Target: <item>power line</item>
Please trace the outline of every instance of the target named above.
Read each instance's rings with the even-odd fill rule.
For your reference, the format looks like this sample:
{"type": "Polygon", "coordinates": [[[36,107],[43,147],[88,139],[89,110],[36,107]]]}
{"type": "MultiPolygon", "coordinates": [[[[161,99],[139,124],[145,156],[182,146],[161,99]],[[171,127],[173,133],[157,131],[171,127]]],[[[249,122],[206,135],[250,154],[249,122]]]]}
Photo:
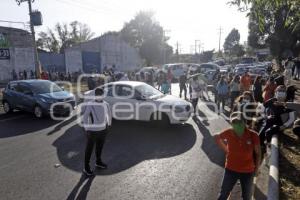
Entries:
{"type": "Polygon", "coordinates": [[[112,12],[112,10],[109,11],[109,10],[97,7],[98,8],[93,7],[95,8],[89,6],[83,5],[78,2],[65,0],[55,0],[61,3],[68,4],[66,5],[73,6],[84,9],[88,11],[89,11],[99,14],[103,13],[108,14],[113,17],[117,18],[117,16],[119,17],[123,17],[122,15],[118,14],[115,13],[121,13],[119,12],[112,12]]]}

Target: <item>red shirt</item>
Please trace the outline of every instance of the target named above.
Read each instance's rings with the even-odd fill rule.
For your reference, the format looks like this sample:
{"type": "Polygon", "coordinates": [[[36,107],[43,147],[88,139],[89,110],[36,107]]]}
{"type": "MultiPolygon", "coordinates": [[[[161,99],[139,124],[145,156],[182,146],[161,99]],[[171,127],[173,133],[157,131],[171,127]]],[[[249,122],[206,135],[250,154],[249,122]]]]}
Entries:
{"type": "Polygon", "coordinates": [[[226,159],[225,168],[236,172],[245,173],[249,173],[254,172],[255,168],[254,157],[254,146],[260,144],[260,140],[258,134],[253,131],[246,128],[245,133],[240,137],[239,137],[234,133],[233,129],[228,129],[224,131],[220,134],[220,138],[227,144],[228,152],[226,156],[226,159]]]}

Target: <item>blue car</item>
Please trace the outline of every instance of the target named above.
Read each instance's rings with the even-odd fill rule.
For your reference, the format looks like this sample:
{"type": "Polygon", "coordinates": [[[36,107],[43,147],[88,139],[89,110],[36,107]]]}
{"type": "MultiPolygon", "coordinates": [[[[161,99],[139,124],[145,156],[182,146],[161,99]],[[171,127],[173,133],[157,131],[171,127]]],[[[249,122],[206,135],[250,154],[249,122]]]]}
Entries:
{"type": "Polygon", "coordinates": [[[60,115],[64,115],[68,114],[76,107],[75,98],[73,94],[63,90],[63,89],[53,82],[46,80],[21,80],[19,81],[13,81],[9,82],[7,86],[3,92],[3,99],[2,101],[5,114],[6,113],[13,112],[14,109],[22,110],[34,113],[37,118],[40,118],[51,113],[60,115]]]}

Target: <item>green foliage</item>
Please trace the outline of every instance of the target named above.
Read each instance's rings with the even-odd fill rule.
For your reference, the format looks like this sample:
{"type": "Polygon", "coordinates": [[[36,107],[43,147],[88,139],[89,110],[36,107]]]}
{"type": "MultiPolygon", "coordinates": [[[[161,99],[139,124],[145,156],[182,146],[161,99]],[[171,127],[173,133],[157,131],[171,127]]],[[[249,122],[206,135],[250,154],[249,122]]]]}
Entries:
{"type": "Polygon", "coordinates": [[[38,37],[37,44],[38,48],[48,51],[53,52],[60,53],[58,52],[63,53],[66,48],[70,47],[75,44],[89,40],[93,37],[94,33],[92,33],[89,27],[85,24],[81,23],[77,21],[73,21],[68,25],[64,23],[63,24],[57,23],[54,28],[53,30],[49,29],[45,32],[41,32],[38,34],[39,38],[38,37]]]}
{"type": "Polygon", "coordinates": [[[300,51],[300,0],[231,0],[229,4],[238,6],[239,10],[248,12],[249,20],[249,35],[248,42],[251,47],[256,48],[262,48],[269,47],[271,51],[272,55],[280,59],[287,56],[287,52],[292,52],[294,56],[298,56],[300,51]]]}
{"type": "Polygon", "coordinates": [[[200,54],[200,58],[201,62],[207,63],[206,62],[212,61],[212,60],[214,53],[214,48],[213,50],[205,51],[204,51],[200,54]]]}
{"type": "Polygon", "coordinates": [[[158,22],[154,20],[154,12],[149,12],[141,11],[129,22],[124,24],[122,31],[121,29],[121,34],[122,38],[132,46],[138,49],[142,58],[145,59],[147,64],[150,65],[156,64],[160,64],[164,62],[164,58],[168,58],[172,53],[172,47],[167,44],[169,38],[165,36],[164,32],[163,27],[160,26],[158,22]]]}
{"type": "Polygon", "coordinates": [[[242,45],[239,44],[240,40],[240,34],[238,30],[236,29],[232,29],[232,30],[228,35],[225,40],[224,45],[223,45],[225,53],[230,56],[235,56],[240,57],[244,55],[245,53],[245,51],[242,45]]]}

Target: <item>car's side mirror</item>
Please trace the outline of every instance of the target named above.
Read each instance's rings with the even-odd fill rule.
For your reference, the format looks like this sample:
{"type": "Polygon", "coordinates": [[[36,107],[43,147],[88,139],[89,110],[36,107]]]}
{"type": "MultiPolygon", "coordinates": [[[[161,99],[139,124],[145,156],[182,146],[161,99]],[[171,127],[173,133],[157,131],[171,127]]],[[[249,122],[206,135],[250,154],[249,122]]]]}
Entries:
{"type": "Polygon", "coordinates": [[[61,88],[64,92],[65,89],[64,86],[61,86],[61,88]]]}
{"type": "Polygon", "coordinates": [[[145,101],[146,101],[146,98],[142,96],[141,97],[140,95],[136,97],[136,100],[145,101]]]}

